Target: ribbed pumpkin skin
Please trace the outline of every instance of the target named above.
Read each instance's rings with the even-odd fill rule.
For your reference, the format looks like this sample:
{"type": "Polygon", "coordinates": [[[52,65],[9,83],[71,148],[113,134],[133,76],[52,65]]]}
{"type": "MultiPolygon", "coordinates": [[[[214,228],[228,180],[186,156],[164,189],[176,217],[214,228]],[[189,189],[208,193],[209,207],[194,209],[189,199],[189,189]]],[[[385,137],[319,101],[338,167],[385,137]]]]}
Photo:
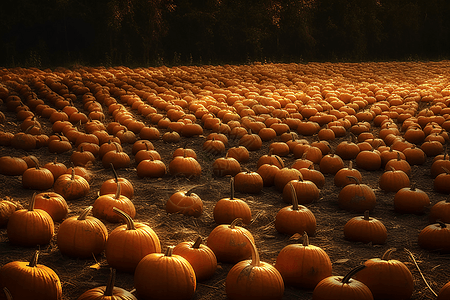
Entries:
{"type": "Polygon", "coordinates": [[[59,249],[63,254],[74,257],[87,258],[100,254],[105,248],[108,235],[107,227],[98,219],[88,215],[84,220],[79,220],[77,215],[64,220],[60,225],[57,234],[57,244],[59,249]]]}
{"type": "Polygon", "coordinates": [[[238,218],[242,218],[244,224],[250,224],[252,217],[251,211],[247,203],[240,199],[234,198],[233,199],[229,198],[223,198],[218,201],[214,207],[213,214],[214,219],[217,224],[230,224],[234,219],[238,218]]]}
{"type": "Polygon", "coordinates": [[[132,201],[126,197],[121,195],[117,199],[114,194],[108,194],[98,197],[94,202],[92,211],[94,216],[100,219],[108,221],[108,222],[117,223],[122,221],[121,217],[113,211],[113,207],[119,208],[121,210],[125,212],[133,218],[135,217],[136,213],[135,207],[132,201]]]}
{"type": "Polygon", "coordinates": [[[43,265],[38,264],[34,267],[30,267],[28,262],[23,262],[15,261],[5,264],[0,270],[0,288],[3,296],[3,287],[7,287],[15,299],[51,300],[58,300],[62,299],[62,287],[58,275],[51,269],[43,265]]]}
{"type": "Polygon", "coordinates": [[[136,268],[134,275],[134,286],[139,300],[191,300],[196,290],[196,278],[194,270],[187,260],[178,255],[167,256],[162,253],[153,253],[147,255],[141,260],[136,268]]]}
{"type": "Polygon", "coordinates": [[[387,232],[386,228],[381,221],[370,217],[369,216],[367,221],[363,216],[352,217],[345,225],[344,228],[344,234],[345,238],[351,241],[355,241],[359,242],[366,243],[372,242],[372,244],[385,244],[387,237],[387,232]]]}
{"type": "Polygon", "coordinates": [[[114,287],[113,290],[113,295],[111,296],[105,296],[104,293],[105,295],[106,286],[101,286],[89,290],[85,292],[76,299],[79,300],[137,300],[137,299],[134,295],[127,291],[123,289],[118,287],[114,287]]]}
{"type": "Polygon", "coordinates": [[[197,194],[193,193],[188,193],[188,191],[179,191],[170,196],[170,197],[166,203],[166,212],[171,213],[179,213],[197,218],[201,216],[203,211],[203,202],[197,194]]]}
{"type": "Polygon", "coordinates": [[[160,241],[156,233],[148,225],[137,222],[134,225],[136,229],[134,230],[127,230],[127,225],[121,225],[115,228],[109,235],[106,245],[105,252],[108,263],[111,267],[124,272],[133,272],[142,258],[151,253],[157,253],[161,252],[161,246],[160,241]]]}
{"type": "Polygon", "coordinates": [[[73,174],[64,174],[59,176],[57,180],[55,181],[54,186],[54,191],[62,196],[67,200],[75,200],[83,197],[88,194],[90,188],[89,184],[86,179],[79,175],[73,174]]]}
{"type": "Polygon", "coordinates": [[[371,210],[375,207],[376,203],[376,196],[373,190],[368,186],[364,184],[349,184],[344,187],[339,194],[338,199],[339,208],[351,211],[363,213],[366,210],[371,210]]]}
{"type": "Polygon", "coordinates": [[[195,272],[197,281],[202,281],[207,279],[213,276],[217,268],[217,261],[216,257],[214,253],[210,248],[203,244],[199,244],[198,248],[193,248],[194,242],[182,242],[177,245],[173,250],[173,254],[179,255],[183,257],[190,263],[193,268],[195,272]]]}
{"type": "Polygon", "coordinates": [[[422,229],[418,237],[418,243],[421,248],[429,250],[433,250],[438,251],[444,253],[450,253],[450,225],[440,222],[441,223],[433,224],[429,225],[422,229]]]}
{"type": "Polygon", "coordinates": [[[342,283],[343,276],[331,276],[324,279],[318,283],[313,293],[312,300],[372,300],[374,299],[369,288],[365,285],[357,280],[353,279],[349,279],[349,283],[345,284],[342,283]]]}
{"type": "Polygon", "coordinates": [[[299,288],[310,289],[314,289],[317,284],[323,279],[332,275],[332,266],[329,258],[325,251],[318,247],[312,245],[292,244],[284,247],[278,254],[275,267],[281,274],[286,285],[294,286],[299,288]]]}
{"type": "Polygon", "coordinates": [[[365,262],[366,268],[362,270],[355,275],[355,278],[368,286],[372,293],[375,300],[407,300],[411,298],[414,288],[414,280],[412,275],[408,268],[400,261],[391,259],[387,260],[375,258],[365,262]]]}

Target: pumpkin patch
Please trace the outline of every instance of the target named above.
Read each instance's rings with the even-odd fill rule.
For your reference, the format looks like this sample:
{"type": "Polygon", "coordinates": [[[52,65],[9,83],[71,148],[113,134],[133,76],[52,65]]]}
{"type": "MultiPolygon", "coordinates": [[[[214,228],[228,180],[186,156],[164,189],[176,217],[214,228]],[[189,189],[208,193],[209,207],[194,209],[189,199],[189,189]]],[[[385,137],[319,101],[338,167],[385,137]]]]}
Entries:
{"type": "MultiPolygon", "coordinates": [[[[30,258],[40,246],[40,261],[58,275],[62,285],[62,300],[83,299],[98,286],[108,284],[94,292],[108,294],[118,293],[141,299],[226,299],[263,299],[310,299],[314,288],[313,299],[324,299],[334,286],[359,287],[367,299],[436,299],[420,275],[421,271],[436,291],[447,283],[450,266],[444,258],[450,246],[440,240],[448,238],[449,168],[447,151],[450,110],[449,62],[412,62],[334,63],[217,65],[140,68],[79,66],[42,70],[34,68],[0,68],[0,286],[9,285],[1,266],[30,258]],[[370,273],[376,264],[400,266],[407,278],[396,280],[405,290],[396,290],[370,273]],[[301,262],[308,250],[319,252],[309,266],[301,262]],[[330,275],[343,274],[365,263],[366,267],[343,278],[330,275]],[[370,259],[396,247],[395,260],[389,259],[392,250],[380,259],[370,259]],[[418,260],[416,265],[402,248],[408,248],[418,260]],[[282,254],[291,248],[296,254],[284,259],[282,254]],[[167,273],[161,263],[173,264],[173,270],[167,273]],[[160,270],[160,275],[150,272],[148,266],[160,270]],[[251,282],[251,276],[258,276],[259,283],[251,282]]],[[[14,286],[10,291],[14,300],[18,289],[14,286]]]]}

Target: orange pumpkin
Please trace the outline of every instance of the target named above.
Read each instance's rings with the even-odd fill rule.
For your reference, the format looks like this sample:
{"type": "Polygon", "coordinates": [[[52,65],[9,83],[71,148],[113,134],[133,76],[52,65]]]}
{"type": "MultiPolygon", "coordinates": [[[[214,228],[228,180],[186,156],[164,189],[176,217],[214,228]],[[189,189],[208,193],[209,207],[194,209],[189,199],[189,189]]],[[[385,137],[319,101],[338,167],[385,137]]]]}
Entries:
{"type": "Polygon", "coordinates": [[[197,218],[201,216],[203,211],[203,202],[200,197],[196,194],[188,191],[179,191],[170,196],[165,206],[166,212],[171,213],[180,213],[189,216],[193,216],[197,218]]]}

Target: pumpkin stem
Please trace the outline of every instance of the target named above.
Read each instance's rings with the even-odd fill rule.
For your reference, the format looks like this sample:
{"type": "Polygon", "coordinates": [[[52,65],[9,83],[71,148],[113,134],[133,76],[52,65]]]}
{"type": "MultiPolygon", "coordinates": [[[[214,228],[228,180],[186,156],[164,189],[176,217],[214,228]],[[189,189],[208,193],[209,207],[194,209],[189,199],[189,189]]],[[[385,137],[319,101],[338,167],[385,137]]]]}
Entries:
{"type": "Polygon", "coordinates": [[[165,256],[168,257],[172,256],[173,251],[174,247],[175,246],[168,246],[165,253],[165,256]]]}
{"type": "Polygon", "coordinates": [[[4,287],[3,290],[6,296],[7,300],[11,300],[13,299],[11,294],[8,288],[6,287],[4,287]]]}
{"type": "Polygon", "coordinates": [[[352,176],[348,175],[347,178],[355,181],[355,184],[359,185],[361,183],[358,178],[357,178],[354,176],[352,176]]]}
{"type": "Polygon", "coordinates": [[[284,163],[281,158],[277,155],[275,155],[276,160],[277,160],[280,165],[280,169],[283,168],[284,168],[284,163]]]}
{"type": "Polygon", "coordinates": [[[114,298],[113,295],[114,286],[116,274],[116,270],[113,268],[111,268],[110,274],[106,287],[104,294],[105,297],[109,297],[114,298]]]}
{"type": "Polygon", "coordinates": [[[309,237],[306,231],[303,233],[302,240],[302,245],[305,247],[309,246],[309,237]]]}
{"type": "Polygon", "coordinates": [[[36,250],[33,255],[28,265],[30,267],[36,267],[37,265],[38,258],[39,254],[39,250],[36,250]]]}
{"type": "Polygon", "coordinates": [[[391,248],[387,250],[383,255],[381,259],[384,260],[389,260],[391,253],[397,250],[396,248],[391,248]]]}
{"type": "Polygon", "coordinates": [[[261,265],[259,253],[258,252],[256,246],[249,236],[247,234],[243,233],[244,237],[247,239],[251,246],[252,250],[252,255],[251,264],[249,264],[253,267],[257,267],[261,265]]]}
{"type": "Polygon", "coordinates": [[[364,213],[364,220],[366,221],[370,221],[369,212],[369,210],[366,210],[364,213]]]}
{"type": "Polygon", "coordinates": [[[35,202],[36,192],[34,193],[33,194],[28,207],[28,211],[32,211],[34,210],[35,202]]]}
{"type": "Polygon", "coordinates": [[[443,229],[447,228],[447,225],[443,222],[439,220],[435,221],[438,223],[441,229],[443,229]]]}
{"type": "Polygon", "coordinates": [[[110,164],[111,168],[114,176],[115,182],[118,183],[118,176],[113,164],[111,162],[110,164]]]}
{"type": "Polygon", "coordinates": [[[343,283],[341,284],[348,284],[350,279],[354,275],[358,272],[365,268],[366,266],[363,264],[353,269],[344,276],[341,282],[343,283]]]}
{"type": "Polygon", "coordinates": [[[233,220],[230,225],[229,228],[234,229],[237,223],[239,222],[243,222],[243,219],[241,218],[237,218],[233,220]]]}
{"type": "Polygon", "coordinates": [[[83,211],[77,219],[78,220],[80,221],[85,220],[90,211],[92,210],[93,206],[90,206],[85,209],[83,211]]]}
{"type": "Polygon", "coordinates": [[[190,247],[194,249],[199,249],[200,246],[202,242],[202,240],[201,236],[198,236],[196,240],[192,246],[190,247]]]}
{"type": "Polygon", "coordinates": [[[293,204],[292,209],[296,211],[298,211],[299,210],[298,205],[298,200],[296,191],[292,183],[293,182],[289,182],[289,184],[292,196],[292,202],[293,204]]]}
{"type": "Polygon", "coordinates": [[[234,200],[235,188],[234,178],[232,177],[230,181],[231,189],[231,193],[230,200],[234,200]]]}
{"type": "Polygon", "coordinates": [[[120,198],[121,194],[121,186],[120,182],[117,182],[117,187],[115,197],[116,200],[120,198]]]}
{"type": "Polygon", "coordinates": [[[127,225],[127,230],[136,230],[136,228],[134,224],[133,220],[128,214],[121,210],[115,207],[113,207],[113,211],[116,213],[117,213],[122,216],[125,220],[127,225]]]}
{"type": "Polygon", "coordinates": [[[352,170],[353,168],[353,162],[351,159],[349,162],[348,170],[352,170]]]}
{"type": "Polygon", "coordinates": [[[71,176],[71,177],[72,182],[75,178],[75,169],[76,168],[72,167],[71,176]]]}

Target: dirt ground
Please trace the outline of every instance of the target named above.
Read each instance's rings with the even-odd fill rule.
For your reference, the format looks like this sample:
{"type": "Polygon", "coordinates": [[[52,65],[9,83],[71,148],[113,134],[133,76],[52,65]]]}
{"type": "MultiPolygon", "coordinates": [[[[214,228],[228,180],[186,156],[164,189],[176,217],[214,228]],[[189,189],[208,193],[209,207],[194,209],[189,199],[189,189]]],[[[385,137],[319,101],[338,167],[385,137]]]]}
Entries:
{"type": "MultiPolygon", "coordinates": [[[[417,242],[418,233],[428,224],[428,213],[431,206],[439,201],[447,199],[448,195],[434,192],[429,169],[433,158],[428,158],[425,165],[412,167],[412,181],[430,196],[431,204],[423,215],[397,214],[393,208],[394,193],[382,192],[378,186],[378,180],[383,171],[361,171],[364,183],[373,188],[378,200],[371,216],[383,222],[388,231],[387,244],[380,246],[351,242],[344,239],[343,228],[347,221],[358,214],[338,209],[337,200],[340,189],[333,185],[333,175],[325,175],[326,184],[320,191],[320,200],[307,206],[315,215],[317,222],[316,236],[310,237],[310,243],[325,250],[331,259],[334,275],[341,275],[370,258],[380,257],[388,248],[398,248],[391,258],[403,261],[414,275],[415,289],[412,299],[436,299],[426,286],[417,268],[405,248],[412,252],[425,278],[436,293],[450,278],[450,255],[421,250],[417,242]]],[[[205,239],[216,226],[212,215],[214,206],[218,200],[229,196],[229,178],[218,178],[213,175],[211,166],[215,158],[205,154],[201,148],[209,129],[201,137],[183,138],[176,144],[165,143],[161,140],[152,142],[167,166],[175,149],[186,144],[197,152],[203,173],[199,179],[188,179],[167,175],[159,179],[142,179],[137,176],[130,145],[122,145],[132,159],[130,168],[118,170],[118,175],[132,181],[136,193],[133,200],[137,213],[135,221],[148,223],[158,235],[163,249],[184,241],[192,241],[199,235],[205,239]],[[170,196],[180,190],[190,190],[200,196],[204,203],[204,211],[200,218],[165,213],[165,203],[170,196]]],[[[274,220],[277,212],[286,205],[282,200],[281,194],[273,187],[265,187],[261,193],[253,195],[236,192],[236,197],[245,200],[251,208],[253,217],[251,224],[245,226],[253,235],[262,260],[274,264],[280,250],[287,245],[301,241],[275,231],[274,220]]],[[[66,257],[58,251],[55,236],[50,244],[41,248],[39,262],[53,269],[60,277],[63,287],[63,300],[75,299],[88,289],[105,284],[110,271],[103,253],[97,258],[101,268],[90,268],[97,262],[93,259],[75,259],[66,257]]],[[[224,284],[227,273],[233,265],[221,263],[212,279],[198,283],[194,299],[215,300],[226,299],[224,284]]],[[[70,211],[68,216],[78,215],[83,209],[92,204],[102,183],[113,175],[102,167],[98,159],[90,169],[94,175],[89,194],[82,199],[68,202],[70,211]]],[[[35,191],[22,188],[21,177],[0,175],[0,198],[9,197],[25,205],[35,191]]],[[[9,245],[6,228],[0,228],[0,266],[15,260],[28,261],[36,249],[9,245]]],[[[0,155],[24,156],[31,154],[39,158],[42,165],[53,160],[55,156],[49,153],[46,147],[27,152],[0,145],[0,155]]],[[[269,142],[264,142],[261,150],[250,152],[250,161],[240,166],[254,171],[259,157],[268,153],[269,142]]],[[[311,299],[312,291],[286,287],[283,299],[311,299]]],[[[133,290],[133,274],[117,272],[116,286],[129,290],[133,290]]],[[[2,107],[8,122],[2,129],[16,133],[15,116],[2,107]]],[[[58,156],[58,161],[69,164],[70,152],[58,156]]],[[[46,119],[40,118],[47,134],[51,134],[50,123],[46,119]]],[[[292,165],[295,159],[291,154],[284,158],[286,167],[292,165]]],[[[348,137],[342,137],[330,142],[333,148],[348,137]]],[[[109,231],[113,230],[118,224],[105,223],[109,231]]],[[[238,145],[236,140],[230,140],[230,147],[238,145]]],[[[316,137],[304,137],[312,142],[316,137]]],[[[375,135],[378,129],[373,127],[375,135]]],[[[55,231],[59,228],[56,222],[55,231]]]]}

